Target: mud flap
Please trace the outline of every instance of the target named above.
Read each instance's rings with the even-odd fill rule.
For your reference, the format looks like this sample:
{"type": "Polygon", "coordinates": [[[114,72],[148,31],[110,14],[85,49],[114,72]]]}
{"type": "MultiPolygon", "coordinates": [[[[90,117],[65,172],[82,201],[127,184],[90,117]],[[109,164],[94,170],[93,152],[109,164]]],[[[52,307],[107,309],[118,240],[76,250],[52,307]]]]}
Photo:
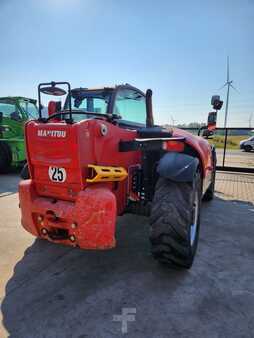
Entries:
{"type": "Polygon", "coordinates": [[[157,173],[162,177],[167,178],[173,181],[180,182],[192,182],[193,180],[199,164],[199,160],[197,158],[190,156],[186,154],[174,152],[169,152],[164,155],[161,159],[158,165],[157,169],[157,173]]]}

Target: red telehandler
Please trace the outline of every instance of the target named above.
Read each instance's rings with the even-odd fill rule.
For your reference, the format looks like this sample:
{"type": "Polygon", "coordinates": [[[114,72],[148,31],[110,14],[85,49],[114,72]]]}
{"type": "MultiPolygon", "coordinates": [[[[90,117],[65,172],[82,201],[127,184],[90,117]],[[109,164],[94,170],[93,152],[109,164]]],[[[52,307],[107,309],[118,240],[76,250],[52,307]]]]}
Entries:
{"type": "MultiPolygon", "coordinates": [[[[115,237],[116,217],[125,213],[143,214],[150,217],[150,234],[151,250],[155,259],[170,266],[190,268],[193,262],[198,242],[200,223],[201,198],[208,200],[213,199],[216,164],[216,150],[203,138],[175,128],[169,129],[154,125],[152,109],[152,91],[147,89],[146,93],[128,84],[96,89],[79,88],[71,89],[69,82],[52,82],[40,84],[38,88],[39,104],[39,119],[27,122],[25,126],[26,149],[28,163],[22,174],[23,179],[19,185],[19,196],[23,227],[35,236],[57,243],[61,243],[86,249],[109,249],[115,247],[116,243],[115,237]],[[51,101],[48,106],[49,118],[43,118],[41,112],[41,93],[58,96],[67,94],[66,101],[62,109],[60,103],[51,101]],[[67,86],[69,90],[63,90],[63,85],[67,86]]],[[[214,112],[209,118],[213,129],[216,116],[214,112]]]]}

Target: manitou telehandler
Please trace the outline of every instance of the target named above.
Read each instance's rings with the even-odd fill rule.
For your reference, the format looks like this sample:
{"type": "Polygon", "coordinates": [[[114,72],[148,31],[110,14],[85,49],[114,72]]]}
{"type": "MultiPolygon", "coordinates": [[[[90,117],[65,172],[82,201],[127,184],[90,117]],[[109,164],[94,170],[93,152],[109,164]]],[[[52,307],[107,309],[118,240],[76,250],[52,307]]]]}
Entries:
{"type": "MultiPolygon", "coordinates": [[[[41,93],[58,96],[68,94],[63,108],[59,102],[50,101],[48,107],[49,118],[43,118],[39,108],[39,119],[25,123],[25,132],[28,167],[24,168],[19,186],[19,194],[23,228],[36,236],[57,243],[61,243],[87,249],[109,249],[115,247],[116,216],[126,213],[150,215],[150,234],[151,250],[155,259],[170,266],[190,268],[196,251],[199,235],[201,198],[208,200],[213,199],[215,178],[216,158],[215,150],[206,140],[179,129],[166,129],[154,125],[152,109],[152,90],[147,90],[146,94],[128,84],[96,89],[79,88],[71,90],[69,82],[50,82],[38,86],[39,106],[41,108],[41,93]],[[67,85],[68,91],[63,90],[62,85],[67,85]]],[[[215,116],[213,112],[209,116],[210,126],[214,129],[215,116]]]]}

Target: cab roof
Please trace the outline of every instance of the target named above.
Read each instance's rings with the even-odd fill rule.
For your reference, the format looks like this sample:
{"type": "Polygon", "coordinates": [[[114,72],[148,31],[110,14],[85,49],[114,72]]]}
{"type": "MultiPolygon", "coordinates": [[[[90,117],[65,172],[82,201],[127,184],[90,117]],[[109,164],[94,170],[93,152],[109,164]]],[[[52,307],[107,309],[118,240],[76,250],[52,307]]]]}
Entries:
{"type": "Polygon", "coordinates": [[[22,100],[24,101],[28,101],[32,103],[36,104],[37,100],[35,99],[19,96],[9,96],[5,97],[0,97],[0,101],[4,100],[9,101],[18,101],[22,100]]]}
{"type": "Polygon", "coordinates": [[[127,83],[123,84],[121,84],[113,86],[95,87],[93,88],[82,87],[76,88],[71,89],[71,92],[86,91],[107,91],[111,92],[115,91],[120,88],[128,89],[132,89],[137,91],[141,93],[141,94],[145,96],[145,94],[139,89],[127,83]]]}

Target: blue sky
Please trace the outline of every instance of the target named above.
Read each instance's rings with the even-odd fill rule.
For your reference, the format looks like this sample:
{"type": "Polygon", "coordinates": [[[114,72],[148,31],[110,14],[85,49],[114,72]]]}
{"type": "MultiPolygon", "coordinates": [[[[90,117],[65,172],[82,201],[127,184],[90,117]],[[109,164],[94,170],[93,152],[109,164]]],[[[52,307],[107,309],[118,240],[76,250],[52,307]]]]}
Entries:
{"type": "MultiPolygon", "coordinates": [[[[248,119],[254,108],[254,0],[248,0],[159,1],[88,0],[0,0],[0,30],[1,34],[0,65],[0,96],[9,95],[20,95],[36,97],[36,87],[39,82],[63,80],[69,80],[73,87],[84,86],[88,87],[128,82],[144,90],[151,87],[153,91],[155,121],[159,123],[170,123],[172,115],[178,124],[194,121],[204,122],[210,107],[210,97],[214,94],[219,94],[226,99],[226,89],[218,90],[226,81],[226,57],[230,56],[230,76],[234,80],[233,85],[238,88],[239,93],[232,90],[229,107],[229,126],[248,126],[248,119]]],[[[224,120],[224,109],[219,114],[219,124],[224,120]]]]}

